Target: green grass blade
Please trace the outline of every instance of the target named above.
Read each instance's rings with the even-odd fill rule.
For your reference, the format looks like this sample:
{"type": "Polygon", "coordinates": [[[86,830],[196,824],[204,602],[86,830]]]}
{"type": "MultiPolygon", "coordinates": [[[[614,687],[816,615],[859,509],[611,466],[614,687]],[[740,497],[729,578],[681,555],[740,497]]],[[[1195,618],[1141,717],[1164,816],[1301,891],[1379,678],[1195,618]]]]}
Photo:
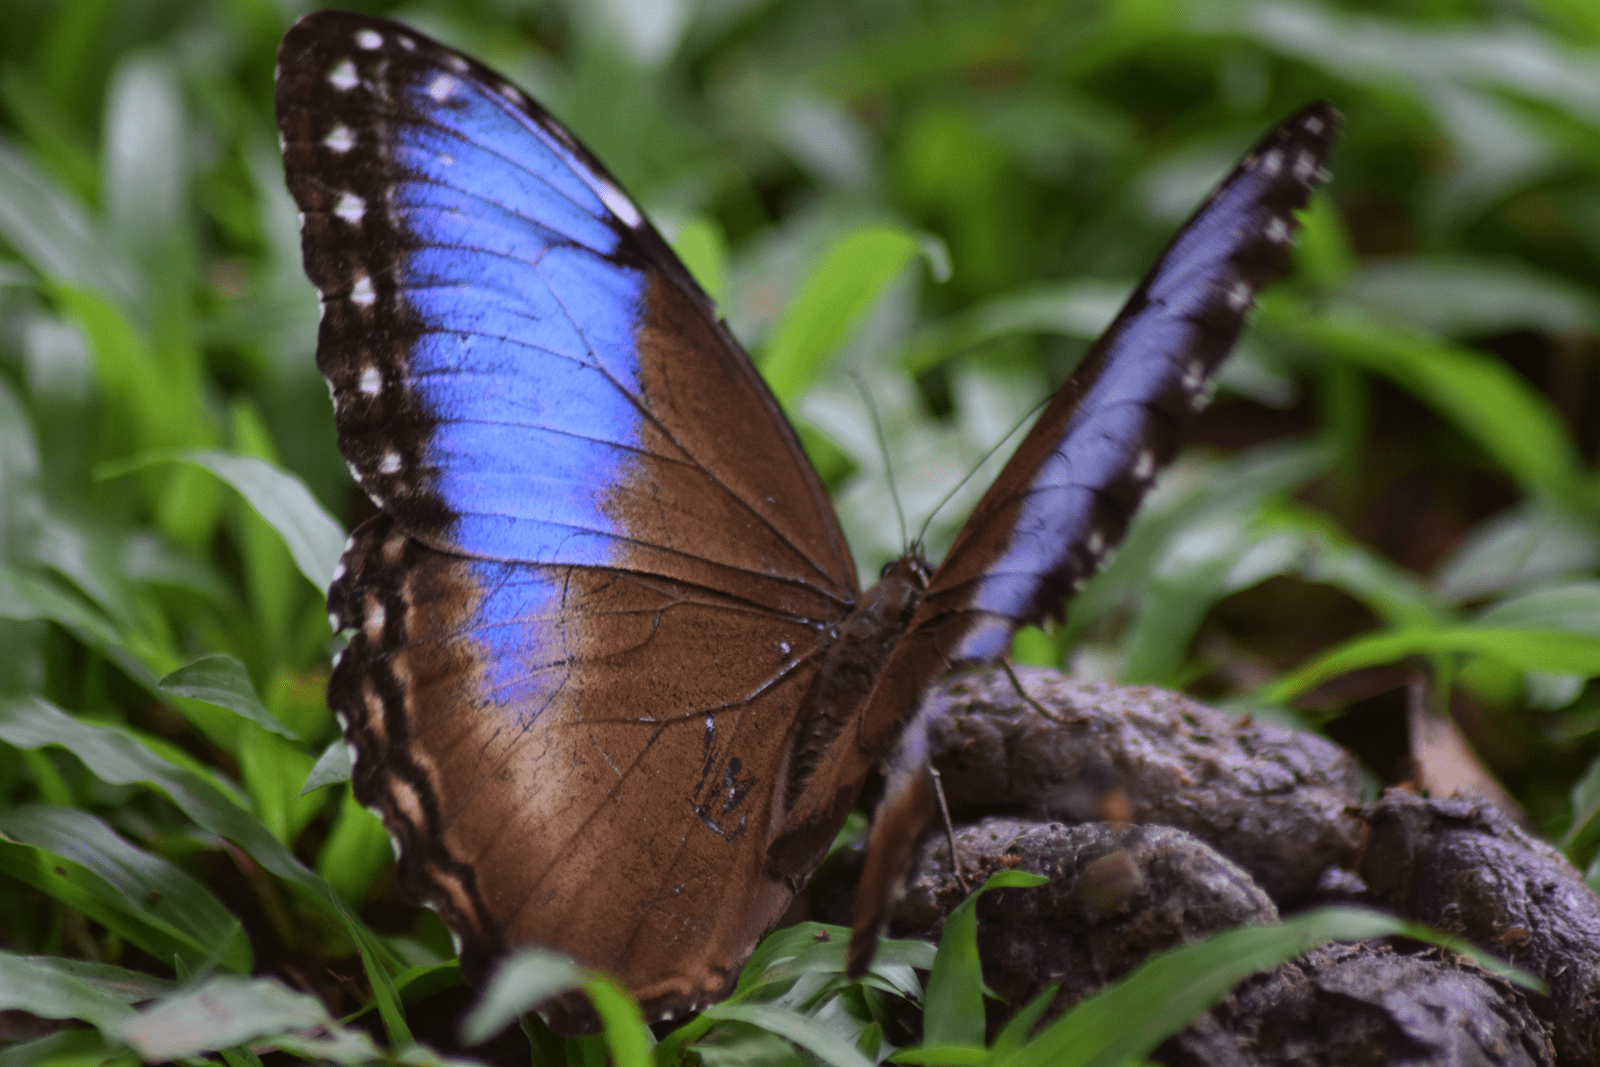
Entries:
{"type": "Polygon", "coordinates": [[[191,451],[177,457],[208,470],[238,491],[264,520],[276,530],[288,547],[298,569],[324,595],[331,582],[346,540],[345,530],[319,504],[299,478],[260,459],[211,451],[191,451]]]}
{"type": "Polygon", "coordinates": [[[476,1044],[498,1033],[518,1017],[553,995],[582,987],[585,980],[584,972],[566,956],[548,950],[533,948],[517,952],[500,965],[462,1024],[462,1037],[469,1044],[476,1044]]]}
{"type": "Polygon", "coordinates": [[[1385,915],[1351,908],[1325,908],[1278,925],[1237,928],[1170,951],[1144,963],[1121,982],[1074,1007],[1024,1047],[996,1062],[995,1067],[1115,1067],[1135,1063],[1251,974],[1271,968],[1329,940],[1359,940],[1402,932],[1406,924],[1385,915]]]}
{"type": "Polygon", "coordinates": [[[746,1022],[783,1037],[811,1053],[830,1067],[872,1067],[872,1063],[854,1045],[807,1018],[782,1008],[758,1004],[731,1004],[723,1003],[710,1008],[703,1014],[715,1020],[746,1022]]]}
{"type": "Polygon", "coordinates": [[[76,1019],[84,1021],[103,1031],[111,1029],[132,1016],[132,1010],[121,1000],[72,975],[69,970],[48,959],[25,958],[0,950],[0,1009],[24,1011],[48,1019],[76,1019]]]}
{"type": "Polygon", "coordinates": [[[166,860],[134,847],[94,816],[77,809],[31,805],[0,812],[0,832],[13,840],[0,840],[0,868],[81,911],[124,936],[157,959],[170,960],[175,952],[193,969],[215,958],[229,971],[247,971],[251,964],[250,946],[236,917],[202,884],[166,860]]]}
{"type": "Polygon", "coordinates": [[[924,1044],[928,1046],[956,1046],[979,1047],[983,1045],[985,1029],[982,974],[978,956],[976,905],[981,896],[992,889],[1032,887],[1048,883],[1048,877],[1023,871],[1002,871],[993,875],[950,913],[946,920],[924,999],[924,1044]]]}
{"type": "Polygon", "coordinates": [[[193,661],[160,679],[157,684],[161,689],[178,696],[197,699],[233,712],[269,732],[291,740],[299,740],[298,735],[278,720],[263,704],[243,664],[232,655],[214,654],[193,661]]]}
{"type": "Polygon", "coordinates": [[[257,819],[231,802],[224,793],[192,771],[166,761],[120,730],[81,723],[38,697],[0,701],[0,739],[22,750],[54,744],[66,747],[100,779],[115,784],[151,784],[165,793],[186,815],[205,828],[238,844],[264,868],[297,888],[343,925],[359,949],[391,1042],[398,1048],[411,1042],[386,963],[390,953],[350,911],[328,883],[305,866],[257,819]]]}
{"type": "Polygon", "coordinates": [[[1469,653],[1489,656],[1515,669],[1590,676],[1600,674],[1600,637],[1566,631],[1528,628],[1459,626],[1433,628],[1411,627],[1358,637],[1344,643],[1264,688],[1259,695],[1268,703],[1284,703],[1324,681],[1363,667],[1393,662],[1415,654],[1469,653]]]}
{"type": "Polygon", "coordinates": [[[890,227],[864,227],[842,236],[826,251],[779,322],[759,362],[764,377],[781,403],[786,405],[794,401],[879,298],[880,294],[922,248],[916,237],[906,231],[890,227]]]}

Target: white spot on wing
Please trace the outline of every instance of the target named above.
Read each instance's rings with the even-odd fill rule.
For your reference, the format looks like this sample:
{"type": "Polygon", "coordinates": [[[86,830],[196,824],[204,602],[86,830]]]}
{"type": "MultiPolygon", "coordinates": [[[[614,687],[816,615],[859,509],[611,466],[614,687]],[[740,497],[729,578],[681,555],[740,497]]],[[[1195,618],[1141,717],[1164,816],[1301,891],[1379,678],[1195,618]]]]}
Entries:
{"type": "Polygon", "coordinates": [[[361,307],[371,307],[375,301],[376,294],[370,278],[364,275],[353,286],[350,295],[350,300],[361,307]]]}
{"type": "Polygon", "coordinates": [[[1287,222],[1281,217],[1274,216],[1268,223],[1265,230],[1265,234],[1268,240],[1276,244],[1282,244],[1288,241],[1290,234],[1287,222]]]}
{"type": "Polygon", "coordinates": [[[1261,168],[1264,173],[1269,176],[1276,175],[1281,170],[1283,161],[1282,150],[1274,148],[1270,150],[1262,157],[1261,168]]]}
{"type": "Polygon", "coordinates": [[[443,103],[453,94],[459,84],[457,79],[447,74],[438,74],[429,85],[426,91],[436,102],[443,103]]]}
{"type": "Polygon", "coordinates": [[[1154,471],[1154,455],[1148,448],[1140,452],[1132,472],[1135,477],[1142,480],[1150,477],[1154,471]]]}
{"type": "Polygon", "coordinates": [[[1090,537],[1087,542],[1088,551],[1093,555],[1098,556],[1102,553],[1105,547],[1105,543],[1103,535],[1099,530],[1091,531],[1090,537]]]}
{"type": "Polygon", "coordinates": [[[334,87],[342,92],[350,89],[357,85],[359,80],[354,64],[350,59],[346,58],[337,63],[328,76],[328,80],[334,87]]]}
{"type": "Polygon", "coordinates": [[[336,126],[324,137],[323,142],[330,149],[341,154],[349,150],[355,143],[354,133],[346,126],[341,124],[336,126]]]}
{"type": "Polygon", "coordinates": [[[364,216],[366,205],[363,198],[351,192],[346,192],[341,197],[334,209],[334,213],[352,225],[359,224],[364,216]]]}
{"type": "Polygon", "coordinates": [[[630,228],[637,228],[642,222],[641,214],[628,197],[612,183],[595,176],[593,188],[608,208],[630,228]]]}
{"type": "Polygon", "coordinates": [[[1317,172],[1317,165],[1314,157],[1309,150],[1302,150],[1296,158],[1293,172],[1296,179],[1303,182],[1310,182],[1317,172]]]}
{"type": "Polygon", "coordinates": [[[379,465],[379,473],[386,475],[392,475],[398,472],[401,466],[401,460],[397,453],[391,451],[385,454],[379,465]]]}
{"type": "Polygon", "coordinates": [[[375,50],[381,47],[383,43],[383,36],[370,28],[364,28],[356,33],[355,40],[358,46],[366,50],[375,50]]]}
{"type": "Polygon", "coordinates": [[[1236,281],[1228,288],[1227,300],[1229,307],[1235,311],[1243,311],[1251,301],[1251,289],[1244,281],[1236,281]]]}
{"type": "Polygon", "coordinates": [[[374,367],[368,366],[362,373],[359,380],[358,387],[362,394],[368,396],[375,396],[381,391],[382,381],[381,373],[374,367]]]}
{"type": "Polygon", "coordinates": [[[501,82],[498,87],[498,91],[508,100],[519,105],[523,102],[523,95],[520,90],[508,82],[501,82]]]}
{"type": "Polygon", "coordinates": [[[1303,124],[1303,128],[1308,132],[1314,135],[1321,133],[1324,127],[1324,123],[1319,117],[1311,116],[1306,119],[1303,124]]]}
{"type": "Polygon", "coordinates": [[[396,38],[398,43],[405,51],[414,51],[416,44],[413,39],[404,35],[402,35],[396,38]]]}
{"type": "Polygon", "coordinates": [[[451,54],[445,56],[444,63],[458,73],[465,74],[469,69],[469,65],[466,60],[457,55],[451,54]]]}
{"type": "Polygon", "coordinates": [[[335,571],[333,572],[331,581],[336,583],[342,579],[346,572],[346,568],[342,560],[336,566],[335,571]]]}
{"type": "Polygon", "coordinates": [[[1194,359],[1189,362],[1180,383],[1186,390],[1192,391],[1198,389],[1204,381],[1204,367],[1200,360],[1194,359]]]}

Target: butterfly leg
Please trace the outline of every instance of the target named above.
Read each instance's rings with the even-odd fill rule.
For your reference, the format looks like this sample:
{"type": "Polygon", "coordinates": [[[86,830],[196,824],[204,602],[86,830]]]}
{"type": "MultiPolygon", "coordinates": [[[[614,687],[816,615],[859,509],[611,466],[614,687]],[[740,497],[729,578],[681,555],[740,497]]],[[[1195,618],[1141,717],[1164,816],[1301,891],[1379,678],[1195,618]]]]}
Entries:
{"type": "Polygon", "coordinates": [[[970,892],[962,871],[959,857],[957,853],[953,826],[942,782],[942,776],[938,770],[930,765],[929,771],[942,820],[949,850],[952,879],[964,895],[970,892]]]}

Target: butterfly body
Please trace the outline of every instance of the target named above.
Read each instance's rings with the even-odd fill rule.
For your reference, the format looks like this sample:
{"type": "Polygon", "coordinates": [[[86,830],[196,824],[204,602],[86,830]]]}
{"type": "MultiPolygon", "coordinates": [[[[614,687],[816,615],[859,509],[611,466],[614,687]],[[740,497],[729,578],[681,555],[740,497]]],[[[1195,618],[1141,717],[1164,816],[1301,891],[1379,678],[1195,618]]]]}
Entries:
{"type": "MultiPolygon", "coordinates": [[[[277,102],[289,186],[303,213],[304,266],[323,299],[317,363],[331,386],[341,451],[381,513],[355,530],[328,597],[336,628],[354,631],[328,686],[353,756],[355,796],[380,813],[397,846],[401,893],[436,908],[460,939],[463,970],[477,982],[510,947],[540,943],[617,974],[654,1018],[694,1009],[720,996],[820,860],[872,770],[916,738],[908,725],[950,668],[998,656],[1017,625],[1045,620],[1114,546],[1241,324],[1250,294],[1271,275],[1313,178],[1286,180],[1243,165],[1217,195],[1241,200],[1209,224],[1203,208],[1030,433],[936,572],[912,552],[863,593],[826,493],[774,398],[698,286],[605,169],[531,100],[490,71],[394,22],[324,11],[297,22],[281,47],[277,102]]],[[[926,781],[912,775],[895,818],[879,818],[913,839],[926,809],[926,781]]],[[[1325,154],[1330,139],[1300,126],[1258,151],[1325,154]]],[[[557,1025],[585,1026],[581,1005],[554,1005],[557,1025]]],[[[890,877],[910,844],[874,848],[890,877]]]]}

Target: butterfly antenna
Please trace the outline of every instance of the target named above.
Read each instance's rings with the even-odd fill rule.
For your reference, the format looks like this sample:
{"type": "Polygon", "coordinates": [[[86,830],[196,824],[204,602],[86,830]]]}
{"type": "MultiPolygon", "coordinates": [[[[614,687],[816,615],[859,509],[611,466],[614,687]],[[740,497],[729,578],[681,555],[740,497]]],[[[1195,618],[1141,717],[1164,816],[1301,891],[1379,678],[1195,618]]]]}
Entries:
{"type": "Polygon", "coordinates": [[[897,515],[902,545],[909,549],[906,540],[907,526],[901,499],[898,493],[893,471],[893,467],[885,433],[877,406],[872,395],[857,372],[850,370],[849,375],[856,385],[871,416],[883,460],[889,488],[897,515]]]}
{"type": "Polygon", "coordinates": [[[921,546],[929,527],[938,513],[977,473],[999,449],[1014,437],[1022,427],[1030,423],[1052,397],[1046,396],[1038,401],[992,446],[979,459],[968,471],[940,500],[924,521],[914,543],[921,546]]]}

